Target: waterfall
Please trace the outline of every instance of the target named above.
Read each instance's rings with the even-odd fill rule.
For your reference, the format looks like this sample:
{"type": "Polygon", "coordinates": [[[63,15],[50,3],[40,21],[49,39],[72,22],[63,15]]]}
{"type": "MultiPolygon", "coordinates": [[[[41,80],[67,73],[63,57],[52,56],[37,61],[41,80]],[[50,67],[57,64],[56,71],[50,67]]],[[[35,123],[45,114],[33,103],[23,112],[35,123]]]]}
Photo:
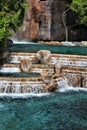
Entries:
{"type": "MultiPolygon", "coordinates": [[[[64,51],[63,55],[62,53],[63,48],[60,55],[59,52],[60,46],[46,45],[36,44],[38,45],[32,44],[33,45],[28,44],[22,45],[24,44],[18,45],[14,45],[13,43],[13,49],[11,46],[11,53],[10,60],[3,65],[0,69],[0,95],[1,93],[6,94],[23,94],[36,93],[34,94],[41,93],[50,92],[56,89],[56,87],[53,87],[57,85],[57,91],[63,92],[69,90],[77,90],[75,91],[82,90],[86,90],[81,88],[87,88],[87,56],[85,56],[86,53],[83,54],[85,55],[81,55],[79,52],[80,55],[76,55],[76,51],[74,54],[74,55],[67,54],[67,49],[70,49],[66,46],[67,47],[63,49],[66,49],[66,55],[64,51]],[[55,75],[56,75],[54,79],[53,76],[55,75]],[[36,75],[34,74],[40,74],[38,75],[34,76],[36,75]],[[44,72],[46,73],[43,74],[43,71],[44,72]],[[55,74],[58,74],[58,78],[57,75],[55,74]],[[33,73],[33,75],[30,74],[33,73]],[[57,81],[56,82],[56,83],[53,82],[57,81]],[[52,82],[53,84],[50,83],[52,82]],[[61,73],[61,77],[60,75],[61,73]]],[[[81,52],[87,52],[86,49],[84,48],[81,49],[85,49],[85,50],[81,50],[81,52]]],[[[79,50],[79,48],[77,49],[76,47],[77,50],[75,51],[79,50]]],[[[74,49],[76,48],[70,47],[74,49]]]]}
{"type": "Polygon", "coordinates": [[[3,81],[3,78],[1,82],[0,80],[0,93],[7,93],[10,94],[8,93],[12,94],[10,93],[14,94],[27,93],[44,93],[44,84],[37,81],[27,81],[25,80],[24,82],[24,79],[20,80],[19,78],[18,80],[15,78],[13,78],[13,81],[10,81],[10,78],[9,80],[7,79],[8,80],[4,79],[3,81]]]}
{"type": "Polygon", "coordinates": [[[63,92],[69,89],[72,89],[73,87],[69,82],[67,78],[65,77],[60,77],[56,79],[57,89],[57,91],[62,92],[63,92]]]}

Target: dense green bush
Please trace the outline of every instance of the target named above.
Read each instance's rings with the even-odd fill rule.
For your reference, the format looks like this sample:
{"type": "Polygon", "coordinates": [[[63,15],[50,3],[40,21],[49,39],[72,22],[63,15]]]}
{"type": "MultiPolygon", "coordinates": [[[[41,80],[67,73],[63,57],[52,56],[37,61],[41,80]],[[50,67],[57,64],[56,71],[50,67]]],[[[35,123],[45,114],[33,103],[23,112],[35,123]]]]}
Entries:
{"type": "Polygon", "coordinates": [[[86,25],[87,27],[87,0],[72,0],[71,7],[72,10],[76,13],[77,17],[77,23],[82,25],[86,25]]]}
{"type": "Polygon", "coordinates": [[[23,20],[24,16],[25,9],[27,5],[24,1],[25,0],[0,0],[0,44],[4,43],[4,41],[11,35],[11,31],[12,29],[15,33],[21,25],[23,20]]]}

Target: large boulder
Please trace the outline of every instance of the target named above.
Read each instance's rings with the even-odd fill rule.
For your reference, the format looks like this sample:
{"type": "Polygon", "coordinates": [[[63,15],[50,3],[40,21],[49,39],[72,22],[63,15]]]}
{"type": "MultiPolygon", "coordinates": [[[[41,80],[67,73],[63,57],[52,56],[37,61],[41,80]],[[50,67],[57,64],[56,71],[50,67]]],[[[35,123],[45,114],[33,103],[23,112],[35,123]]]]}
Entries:
{"type": "Polygon", "coordinates": [[[37,59],[41,62],[39,63],[46,64],[50,64],[51,60],[51,52],[48,50],[41,50],[37,52],[36,55],[37,59]]]}
{"type": "Polygon", "coordinates": [[[52,79],[52,74],[46,71],[42,71],[40,74],[40,75],[42,79],[45,84],[49,84],[49,83],[52,79]]]}
{"type": "Polygon", "coordinates": [[[22,59],[24,60],[21,60],[20,66],[20,70],[23,72],[29,72],[30,69],[32,65],[31,61],[27,59],[22,59]]]}
{"type": "Polygon", "coordinates": [[[52,80],[54,79],[50,80],[49,85],[48,83],[44,89],[46,92],[50,92],[55,90],[57,87],[54,80],[52,80]]]}
{"type": "Polygon", "coordinates": [[[46,92],[50,92],[56,89],[55,81],[52,77],[52,74],[50,72],[44,71],[40,73],[40,75],[42,79],[46,86],[44,88],[45,93],[46,92]]]}

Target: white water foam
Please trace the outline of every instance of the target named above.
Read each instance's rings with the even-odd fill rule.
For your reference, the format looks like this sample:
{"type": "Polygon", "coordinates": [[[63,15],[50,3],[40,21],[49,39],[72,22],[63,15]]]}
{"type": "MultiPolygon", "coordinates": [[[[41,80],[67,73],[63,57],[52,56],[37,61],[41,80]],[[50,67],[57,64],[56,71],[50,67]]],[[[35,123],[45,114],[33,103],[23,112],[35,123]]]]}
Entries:
{"type": "Polygon", "coordinates": [[[65,41],[62,41],[61,43],[66,46],[77,46],[75,45],[81,46],[81,43],[79,42],[65,41]]]}
{"type": "Polygon", "coordinates": [[[13,40],[13,44],[39,44],[35,42],[32,42],[20,41],[13,40]]]}
{"type": "Polygon", "coordinates": [[[22,99],[30,98],[28,97],[32,98],[30,97],[40,97],[49,96],[51,94],[49,93],[41,93],[37,94],[33,93],[25,93],[23,94],[19,93],[21,94],[17,94],[9,93],[11,94],[7,93],[9,94],[5,93],[0,93],[0,98],[3,98],[8,97],[14,99],[18,98],[17,99],[23,98],[22,99]]]}
{"type": "Polygon", "coordinates": [[[60,92],[66,92],[73,91],[80,92],[78,91],[83,91],[87,92],[87,88],[74,87],[70,86],[66,86],[63,88],[58,89],[55,91],[60,92]]]}
{"type": "Polygon", "coordinates": [[[66,77],[61,77],[57,79],[57,86],[58,86],[56,91],[61,92],[75,91],[78,91],[76,92],[81,91],[87,91],[87,88],[74,87],[71,85],[66,77]]]}
{"type": "Polygon", "coordinates": [[[5,68],[1,68],[0,71],[2,73],[11,73],[20,72],[20,69],[15,67],[14,68],[8,67],[3,67],[5,68]]]}

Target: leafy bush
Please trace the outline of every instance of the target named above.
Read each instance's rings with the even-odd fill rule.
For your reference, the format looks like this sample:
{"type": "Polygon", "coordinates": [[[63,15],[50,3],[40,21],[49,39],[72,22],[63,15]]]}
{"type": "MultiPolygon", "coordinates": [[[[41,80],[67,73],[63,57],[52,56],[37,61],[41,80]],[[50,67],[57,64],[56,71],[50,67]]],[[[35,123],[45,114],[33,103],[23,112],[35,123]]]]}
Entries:
{"type": "Polygon", "coordinates": [[[72,0],[71,7],[72,10],[76,13],[77,17],[77,22],[78,24],[87,25],[87,0],[72,0]]]}
{"type": "Polygon", "coordinates": [[[24,13],[27,6],[27,4],[23,1],[25,0],[0,0],[0,42],[2,45],[2,42],[6,40],[11,34],[11,31],[9,30],[13,30],[15,33],[21,25],[24,17],[24,13]]]}

